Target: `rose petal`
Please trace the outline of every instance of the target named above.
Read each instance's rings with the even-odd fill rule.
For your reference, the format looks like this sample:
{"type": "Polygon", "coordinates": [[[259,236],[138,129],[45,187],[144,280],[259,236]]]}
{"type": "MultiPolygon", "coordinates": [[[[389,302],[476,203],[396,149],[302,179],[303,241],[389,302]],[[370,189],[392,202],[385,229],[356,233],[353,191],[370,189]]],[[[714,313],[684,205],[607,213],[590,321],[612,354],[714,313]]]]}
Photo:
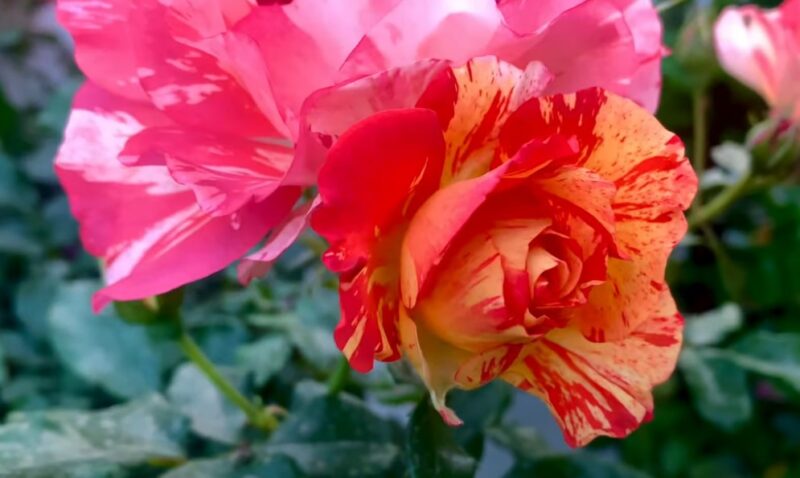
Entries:
{"type": "Polygon", "coordinates": [[[189,190],[173,181],[166,168],[159,166],[126,167],[117,160],[117,156],[128,138],[146,127],[170,123],[159,112],[108,94],[91,84],[86,84],[77,95],[63,143],[56,162],[56,169],[68,195],[73,213],[81,225],[81,237],[90,253],[105,258],[107,286],[95,296],[94,305],[97,310],[112,300],[134,300],[162,293],[222,269],[254,245],[289,211],[299,195],[299,188],[284,188],[267,201],[244,208],[237,215],[216,218],[201,212],[189,190]]]}
{"type": "Polygon", "coordinates": [[[565,439],[570,446],[583,446],[599,435],[625,437],[653,415],[652,387],[667,379],[674,369],[680,348],[683,320],[676,312],[667,292],[661,313],[641,324],[629,337],[616,342],[594,343],[587,340],[576,329],[561,329],[550,332],[545,338],[525,347],[516,362],[504,373],[503,378],[518,387],[543,399],[556,417],[564,432],[565,439]]]}
{"type": "Polygon", "coordinates": [[[276,259],[293,244],[296,239],[303,233],[307,226],[311,215],[320,202],[319,195],[315,199],[298,208],[288,217],[284,223],[275,227],[264,245],[256,252],[243,259],[237,268],[238,278],[243,285],[247,285],[254,279],[267,273],[276,259]]]}
{"type": "Polygon", "coordinates": [[[305,101],[302,111],[303,122],[297,148],[298,152],[287,181],[294,183],[306,181],[310,178],[315,179],[331,143],[348,128],[373,114],[383,111],[413,107],[430,82],[444,69],[450,65],[444,60],[423,60],[416,63],[320,90],[312,95],[305,101]]]}
{"type": "MultiPolygon", "coordinates": [[[[156,0],[141,0],[133,11],[131,35],[136,47],[139,80],[154,105],[185,126],[218,133],[257,137],[280,137],[281,133],[265,116],[235,76],[221,68],[220,59],[198,49],[179,42],[172,36],[168,20],[174,12],[156,0]]],[[[226,63],[237,63],[233,60],[223,58],[226,63]]]]}
{"type": "Polygon", "coordinates": [[[319,191],[322,203],[312,218],[312,227],[332,244],[325,258],[329,266],[338,271],[350,269],[335,266],[341,262],[353,264],[370,256],[370,245],[394,226],[401,224],[411,216],[437,185],[444,146],[438,122],[433,112],[420,109],[409,109],[380,113],[356,125],[343,135],[331,150],[320,174],[319,191]]]}
{"type": "Polygon", "coordinates": [[[139,67],[129,29],[132,4],[129,0],[59,0],[57,4],[59,21],[71,34],[75,42],[76,49],[75,54],[78,65],[89,79],[109,91],[128,99],[143,100],[147,98],[138,81],[137,72],[139,67]]]}
{"type": "MultiPolygon", "coordinates": [[[[577,165],[592,171],[616,187],[613,203],[615,230],[613,234],[614,244],[620,248],[617,257],[625,258],[632,263],[608,265],[609,282],[591,292],[602,299],[591,298],[585,309],[575,314],[576,320],[582,323],[586,336],[598,340],[618,340],[650,317],[649,313],[661,292],[650,283],[662,284],[666,259],[686,229],[683,213],[696,193],[697,180],[684,154],[681,142],[644,109],[630,101],[599,89],[589,89],[570,95],[539,98],[529,101],[512,115],[502,132],[502,145],[512,151],[532,138],[540,138],[555,135],[573,135],[580,150],[577,165]]],[[[595,211],[591,217],[605,217],[595,211]]]]}
{"type": "Polygon", "coordinates": [[[524,34],[515,39],[500,38],[489,51],[521,67],[533,60],[542,62],[555,76],[547,90],[547,94],[566,93],[594,86],[600,86],[632,99],[652,111],[656,110],[660,90],[661,36],[661,21],[650,0],[588,0],[580,3],[547,1],[535,2],[513,0],[501,6],[511,27],[524,34]],[[556,11],[560,6],[563,12],[557,15],[556,11]]]}
{"type": "Polygon", "coordinates": [[[289,123],[296,123],[302,103],[308,95],[318,89],[335,83],[340,68],[347,57],[369,28],[395,6],[400,0],[335,0],[323,2],[294,2],[281,6],[277,5],[263,6],[257,9],[237,27],[238,31],[251,37],[259,46],[275,96],[282,108],[282,113],[289,123]]]}
{"type": "Polygon", "coordinates": [[[550,81],[550,74],[540,63],[533,63],[524,71],[491,57],[472,59],[463,67],[442,71],[440,79],[434,81],[418,102],[418,106],[436,111],[444,128],[447,153],[442,184],[477,176],[485,173],[496,158],[499,132],[507,117],[520,105],[529,99],[539,95],[550,81]]]}
{"type": "Polygon", "coordinates": [[[360,123],[344,134],[331,150],[319,178],[320,205],[312,218],[312,227],[332,244],[322,258],[331,270],[343,273],[340,286],[342,319],[334,334],[337,344],[349,359],[353,368],[363,372],[371,369],[373,357],[390,361],[400,357],[396,326],[399,302],[399,248],[405,223],[438,184],[444,145],[437,118],[431,111],[417,109],[383,112],[360,123]]]}
{"type": "Polygon", "coordinates": [[[348,76],[365,75],[406,64],[425,58],[436,58],[450,60],[457,64],[462,64],[471,58],[485,53],[487,47],[501,23],[501,15],[493,0],[473,0],[467,3],[459,0],[442,0],[434,2],[427,0],[403,0],[390,10],[369,30],[342,67],[343,74],[348,76]]]}
{"type": "Polygon", "coordinates": [[[203,278],[224,268],[247,252],[273,227],[281,221],[290,211],[300,194],[299,187],[282,188],[263,202],[246,205],[233,216],[215,217],[201,211],[195,203],[164,217],[137,236],[130,238],[126,251],[115,256],[109,264],[106,274],[109,285],[97,293],[94,300],[95,310],[99,309],[112,300],[132,300],[162,293],[184,284],[203,278]]]}
{"type": "Polygon", "coordinates": [[[232,214],[252,200],[259,201],[267,197],[279,187],[288,170],[294,155],[293,149],[287,145],[253,141],[234,136],[218,135],[182,128],[150,128],[138,134],[129,140],[123,152],[123,159],[127,164],[142,162],[149,164],[166,164],[175,180],[191,188],[203,210],[217,216],[232,214]]]}
{"type": "Polygon", "coordinates": [[[796,119],[800,118],[800,87],[797,81],[800,72],[800,0],[788,0],[776,10],[763,10],[755,6],[727,7],[716,22],[714,31],[716,50],[721,63],[727,72],[762,95],[771,106],[781,114],[787,114],[796,119]]]}

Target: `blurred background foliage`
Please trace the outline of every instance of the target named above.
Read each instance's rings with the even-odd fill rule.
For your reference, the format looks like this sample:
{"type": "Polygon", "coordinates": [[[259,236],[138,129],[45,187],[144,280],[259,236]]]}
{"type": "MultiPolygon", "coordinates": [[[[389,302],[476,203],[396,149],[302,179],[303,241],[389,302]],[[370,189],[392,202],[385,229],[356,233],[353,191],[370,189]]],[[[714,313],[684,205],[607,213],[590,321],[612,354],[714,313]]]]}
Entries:
{"type": "Polygon", "coordinates": [[[710,25],[726,1],[686,1],[662,11],[671,55],[664,62],[664,89],[658,117],[685,140],[689,152],[704,163],[702,201],[754,170],[759,176],[746,195],[706,227],[696,229],[675,252],[667,275],[687,320],[686,343],[675,377],[656,390],[655,418],[625,440],[598,439],[585,451],[568,450],[543,405],[499,382],[470,393],[453,393],[452,403],[467,424],[454,430],[445,427],[427,402],[423,388],[404,365],[380,366],[370,375],[350,375],[342,393],[331,393],[325,383],[338,370],[339,356],[330,334],[339,316],[334,279],[316,259],[322,245],[313,236],[291,249],[267,278],[241,289],[232,270],[187,287],[183,292],[148,302],[119,304],[94,317],[88,299],[98,285],[98,263],[84,253],[65,198],[51,168],[72,96],[82,80],[70,58],[70,40],[55,22],[52,2],[3,0],[0,16],[0,422],[0,477],[86,478],[303,477],[603,477],[776,478],[800,476],[800,201],[796,163],[778,166],[764,162],[772,153],[746,147],[746,136],[766,115],[766,105],[755,94],[722,73],[714,58],[710,25]],[[281,426],[270,435],[252,426],[182,354],[177,337],[184,326],[231,383],[282,418],[281,426]],[[181,299],[182,324],[175,319],[181,299]]]}

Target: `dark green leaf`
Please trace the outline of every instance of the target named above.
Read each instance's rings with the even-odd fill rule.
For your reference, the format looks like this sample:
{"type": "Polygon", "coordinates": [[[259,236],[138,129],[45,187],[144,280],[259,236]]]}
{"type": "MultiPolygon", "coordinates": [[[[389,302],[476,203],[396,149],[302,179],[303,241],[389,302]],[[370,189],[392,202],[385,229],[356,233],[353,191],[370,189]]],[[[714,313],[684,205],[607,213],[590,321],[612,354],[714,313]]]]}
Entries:
{"type": "Polygon", "coordinates": [[[550,452],[549,447],[544,439],[535,429],[527,427],[522,427],[506,423],[489,428],[486,432],[488,437],[509,450],[519,459],[526,459],[530,460],[535,459],[550,452]]]}
{"type": "Polygon", "coordinates": [[[128,404],[97,412],[56,411],[13,415],[0,429],[0,478],[51,478],[55,476],[75,476],[70,472],[101,464],[104,470],[114,470],[108,466],[117,464],[126,465],[141,464],[150,460],[167,459],[175,460],[184,458],[183,445],[186,434],[186,420],[160,396],[152,396],[128,404]]]}
{"type": "Polygon", "coordinates": [[[223,395],[217,389],[195,365],[186,363],[179,367],[175,373],[167,392],[169,398],[174,405],[190,418],[193,431],[200,435],[225,443],[233,444],[237,442],[241,431],[246,422],[246,418],[242,411],[237,408],[223,395]]]}
{"type": "Polygon", "coordinates": [[[42,255],[44,248],[37,240],[30,227],[22,223],[11,221],[9,222],[0,223],[0,254],[5,254],[22,256],[31,258],[42,255]]]}
{"type": "Polygon", "coordinates": [[[452,429],[457,443],[478,460],[482,454],[483,446],[483,432],[489,426],[497,423],[511,402],[511,393],[513,389],[510,385],[500,381],[495,381],[473,391],[455,390],[448,395],[449,405],[463,421],[463,425],[452,429]]]}
{"type": "Polygon", "coordinates": [[[752,401],[747,387],[746,372],[732,361],[689,347],[684,349],[680,357],[679,366],[685,377],[691,391],[694,403],[700,414],[708,420],[727,430],[734,429],[748,420],[752,413],[752,401]]]}
{"type": "Polygon", "coordinates": [[[192,461],[166,474],[161,478],[300,478],[304,477],[293,460],[285,456],[279,455],[268,455],[263,457],[239,458],[234,457],[192,461]]]}
{"type": "Polygon", "coordinates": [[[726,351],[724,355],[745,369],[764,376],[780,380],[800,392],[800,334],[786,333],[776,333],[765,331],[759,331],[750,334],[734,345],[730,350],[726,351]]]}
{"type": "Polygon", "coordinates": [[[157,346],[144,328],[126,323],[115,316],[111,308],[107,308],[97,315],[93,314],[90,306],[92,293],[100,287],[94,281],[77,281],[60,285],[49,315],[50,335],[51,342],[63,364],[87,381],[102,387],[114,395],[131,398],[159,389],[161,381],[162,359],[157,346]]]}
{"type": "Polygon", "coordinates": [[[504,478],[530,478],[534,477],[551,478],[647,478],[646,474],[616,462],[585,453],[578,452],[573,454],[556,454],[548,456],[543,456],[534,461],[524,461],[515,465],[513,469],[506,474],[504,478]]]}
{"type": "Polygon", "coordinates": [[[686,317],[685,332],[684,332],[686,343],[699,346],[704,345],[710,345],[718,343],[729,334],[736,331],[742,326],[743,316],[741,309],[738,305],[731,303],[723,305],[716,309],[697,315],[690,315],[686,317]]]}
{"type": "Polygon", "coordinates": [[[24,281],[20,282],[15,292],[14,305],[15,314],[29,333],[38,340],[45,340],[48,332],[48,314],[58,289],[58,285],[67,273],[67,267],[65,263],[59,262],[51,262],[42,267],[35,267],[33,271],[24,281]]]}
{"type": "Polygon", "coordinates": [[[475,459],[464,451],[457,443],[454,437],[452,429],[445,424],[440,416],[430,403],[430,399],[426,397],[420,403],[412,414],[408,430],[407,445],[408,473],[413,478],[465,478],[474,476],[477,466],[475,459]]]}
{"type": "Polygon", "coordinates": [[[291,346],[287,338],[281,335],[269,336],[247,345],[240,347],[237,353],[237,361],[244,370],[253,375],[253,379],[256,386],[263,386],[272,376],[278,372],[285,366],[291,355],[291,346]]]}
{"type": "Polygon", "coordinates": [[[269,443],[260,452],[281,453],[292,457],[304,473],[314,477],[384,478],[388,476],[395,476],[401,453],[397,442],[394,424],[375,415],[360,401],[351,396],[343,394],[330,396],[322,389],[301,384],[294,400],[290,416],[273,435],[269,443]]]}

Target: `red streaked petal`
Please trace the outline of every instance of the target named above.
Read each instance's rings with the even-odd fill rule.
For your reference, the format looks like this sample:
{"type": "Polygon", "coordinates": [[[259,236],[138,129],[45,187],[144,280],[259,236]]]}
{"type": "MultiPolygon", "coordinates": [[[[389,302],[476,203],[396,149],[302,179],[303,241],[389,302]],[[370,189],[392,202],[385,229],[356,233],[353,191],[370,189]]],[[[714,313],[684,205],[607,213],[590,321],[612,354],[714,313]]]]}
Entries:
{"type": "Polygon", "coordinates": [[[617,190],[614,184],[588,168],[562,167],[548,174],[542,174],[532,177],[530,187],[534,194],[545,194],[560,202],[569,204],[572,211],[583,218],[584,222],[596,227],[597,231],[606,236],[609,245],[614,246],[615,226],[614,210],[612,206],[617,190]]]}
{"type": "Polygon", "coordinates": [[[607,93],[595,87],[572,94],[547,96],[532,99],[524,103],[511,114],[503,126],[500,136],[500,145],[509,155],[513,155],[524,145],[533,140],[544,140],[558,135],[577,144],[579,150],[575,163],[580,166],[596,148],[601,139],[594,131],[597,123],[597,115],[607,100],[607,93]]]}
{"type": "Polygon", "coordinates": [[[303,121],[298,142],[298,158],[293,164],[289,180],[293,182],[295,177],[315,179],[328,148],[346,129],[374,114],[383,111],[413,107],[432,79],[438,76],[442,70],[449,67],[448,62],[441,60],[423,60],[416,63],[399,68],[383,71],[377,74],[323,89],[308,97],[303,105],[301,117],[303,121]]]}
{"type": "Polygon", "coordinates": [[[533,63],[524,71],[493,57],[471,59],[465,66],[443,71],[439,79],[434,80],[419,101],[418,106],[436,111],[444,128],[447,153],[441,183],[446,184],[459,180],[477,177],[487,172],[496,158],[499,132],[507,117],[520,105],[530,98],[540,94],[552,77],[542,64],[533,63]]]}
{"type": "Polygon", "coordinates": [[[542,167],[550,162],[572,154],[572,149],[560,141],[556,140],[543,143],[531,142],[509,161],[476,178],[456,182],[437,191],[426,201],[412,219],[403,242],[403,253],[401,257],[403,299],[406,306],[412,308],[432,269],[440,262],[445,251],[453,239],[491,193],[501,186],[526,178],[542,167]]]}
{"type": "Polygon", "coordinates": [[[399,330],[403,353],[422,379],[429,391],[432,403],[445,422],[452,426],[462,425],[462,421],[453,410],[446,406],[446,394],[453,388],[457,386],[455,377],[462,363],[470,357],[469,353],[448,344],[429,331],[423,326],[419,326],[408,316],[405,307],[400,307],[399,330]]]}
{"type": "Polygon", "coordinates": [[[673,305],[661,311],[672,315],[657,315],[642,324],[628,337],[616,342],[594,343],[586,340],[579,331],[572,329],[561,329],[549,332],[545,337],[524,348],[516,362],[502,377],[510,383],[543,399],[548,405],[562,427],[567,443],[572,446],[584,446],[597,436],[604,435],[621,438],[628,435],[652,415],[653,407],[651,388],[667,379],[674,369],[680,348],[683,319],[675,313],[673,305]]]}
{"type": "Polygon", "coordinates": [[[399,266],[400,242],[409,218],[437,186],[440,175],[444,144],[437,119],[432,112],[420,109],[386,111],[371,117],[348,130],[332,148],[318,178],[321,203],[312,217],[312,227],[331,244],[323,259],[329,268],[342,274],[340,288],[342,319],[335,333],[336,342],[357,370],[364,371],[371,369],[373,359],[392,360],[399,358],[399,343],[396,324],[399,305],[399,266]]]}
{"type": "Polygon", "coordinates": [[[330,262],[349,262],[369,257],[371,245],[380,239],[382,235],[396,226],[404,225],[419,206],[436,188],[440,175],[444,146],[436,115],[420,108],[379,113],[357,124],[342,136],[331,150],[319,177],[319,193],[323,202],[312,217],[312,227],[332,244],[328,256],[330,262]]]}
{"type": "Polygon", "coordinates": [[[346,276],[340,278],[340,292],[341,319],[334,332],[335,342],[355,370],[365,373],[372,369],[374,360],[393,361],[400,358],[400,347],[399,332],[397,326],[400,303],[397,289],[396,272],[391,270],[391,265],[374,265],[374,259],[350,277],[346,276]]]}
{"type": "MultiPolygon", "coordinates": [[[[618,248],[619,253],[611,255],[625,260],[610,259],[607,270],[608,282],[593,289],[588,303],[578,309],[566,312],[591,340],[620,340],[644,321],[652,317],[652,310],[657,307],[663,286],[666,260],[686,229],[683,211],[690,203],[696,191],[697,179],[684,155],[681,142],[645,110],[631,101],[599,89],[590,89],[573,94],[539,98],[529,101],[511,116],[502,133],[502,145],[512,152],[530,140],[555,135],[573,137],[580,151],[575,164],[616,188],[612,203],[613,221],[602,211],[595,209],[605,201],[590,196],[600,194],[605,189],[594,187],[583,193],[571,186],[562,185],[565,197],[574,198],[581,208],[590,207],[593,213],[584,215],[581,220],[602,224],[607,231],[612,224],[614,232],[607,235],[614,240],[605,245],[618,248]]],[[[593,243],[590,236],[573,227],[568,235],[575,237],[584,248],[585,258],[592,252],[584,247],[593,243]]],[[[589,270],[604,272],[599,262],[589,270]]],[[[606,277],[594,275],[594,279],[601,280],[606,277]]],[[[573,184],[587,184],[584,179],[573,184]]]]}

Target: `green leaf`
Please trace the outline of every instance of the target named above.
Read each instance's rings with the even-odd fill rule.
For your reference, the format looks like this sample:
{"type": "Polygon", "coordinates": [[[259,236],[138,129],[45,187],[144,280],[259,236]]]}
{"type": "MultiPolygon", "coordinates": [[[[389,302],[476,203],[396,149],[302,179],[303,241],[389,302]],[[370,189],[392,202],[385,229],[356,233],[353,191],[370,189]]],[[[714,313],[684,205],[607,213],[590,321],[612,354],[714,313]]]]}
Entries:
{"type": "Polygon", "coordinates": [[[42,255],[43,251],[43,247],[38,242],[33,233],[27,225],[17,222],[11,221],[9,222],[0,223],[0,254],[19,255],[17,256],[36,257],[42,255]]]}
{"type": "Polygon", "coordinates": [[[453,428],[454,437],[457,443],[478,460],[483,453],[484,429],[498,422],[511,402],[511,395],[513,388],[509,385],[500,381],[495,381],[475,390],[469,391],[455,390],[448,395],[448,401],[449,405],[463,421],[463,425],[453,428]]]}
{"type": "Polygon", "coordinates": [[[303,325],[298,323],[289,328],[289,336],[300,354],[317,369],[324,370],[329,369],[331,365],[336,363],[341,354],[334,342],[331,331],[318,326],[308,325],[303,325]]]}
{"type": "Polygon", "coordinates": [[[242,346],[237,352],[237,363],[246,371],[252,374],[255,385],[259,387],[267,383],[271,377],[284,368],[290,358],[292,350],[289,342],[286,337],[279,335],[272,335],[259,340],[253,343],[242,346]]]}
{"type": "Polygon", "coordinates": [[[752,165],[752,158],[748,149],[743,145],[731,142],[726,142],[711,149],[711,156],[717,166],[705,172],[701,180],[701,188],[708,188],[720,186],[728,186],[737,182],[746,174],[750,172],[752,165]]]}
{"type": "Polygon", "coordinates": [[[421,401],[412,414],[408,429],[407,446],[408,472],[411,478],[464,478],[474,476],[477,466],[475,459],[464,451],[455,440],[452,429],[445,424],[438,413],[430,403],[430,399],[427,397],[421,401]]]}
{"type": "Polygon", "coordinates": [[[72,103],[73,97],[83,82],[83,78],[73,78],[63,83],[55,93],[50,98],[48,102],[38,115],[37,121],[39,125],[52,131],[60,133],[63,129],[68,117],[72,103]]]}
{"type": "Polygon", "coordinates": [[[700,414],[706,419],[726,430],[733,430],[748,420],[752,413],[752,402],[747,386],[746,374],[743,369],[731,361],[704,351],[688,347],[682,351],[679,361],[679,365],[685,377],[692,394],[694,404],[700,414]]]}
{"type": "Polygon", "coordinates": [[[689,344],[699,346],[717,344],[729,334],[741,328],[743,321],[743,313],[738,305],[732,303],[728,303],[717,308],[702,314],[687,316],[684,330],[685,341],[689,344]]]}
{"type": "Polygon", "coordinates": [[[128,324],[116,317],[110,307],[96,316],[91,310],[90,303],[92,293],[100,287],[94,281],[76,281],[60,285],[49,315],[50,341],[63,364],[89,383],[97,384],[114,395],[125,398],[133,398],[159,389],[162,364],[161,355],[156,345],[143,327],[128,324]]]}
{"type": "Polygon", "coordinates": [[[21,213],[32,211],[35,207],[37,199],[38,200],[36,192],[27,182],[21,179],[13,162],[6,156],[0,153],[0,209],[9,209],[21,213]]]}
{"type": "Polygon", "coordinates": [[[240,458],[234,457],[192,461],[162,476],[162,478],[253,478],[259,477],[270,478],[305,478],[294,461],[284,455],[268,455],[263,457],[244,457],[240,458]]]}
{"type": "Polygon", "coordinates": [[[240,433],[246,422],[246,416],[225,397],[218,390],[195,365],[187,363],[179,367],[175,373],[167,392],[170,401],[188,417],[191,421],[192,430],[199,435],[216,440],[223,443],[235,444],[239,439],[240,433]]]}
{"type": "Polygon", "coordinates": [[[503,478],[529,478],[533,477],[552,478],[647,478],[648,475],[625,465],[592,455],[588,453],[577,452],[570,454],[554,454],[541,457],[533,461],[525,461],[517,463],[503,478]]]}
{"type": "MultiPolygon", "coordinates": [[[[151,460],[182,460],[184,455],[183,446],[186,435],[186,420],[160,396],[154,395],[131,403],[96,412],[56,411],[19,414],[12,415],[7,423],[0,428],[0,478],[50,478],[62,476],[79,476],[72,473],[82,470],[96,470],[98,465],[107,471],[115,470],[108,465],[130,465],[143,464],[151,460]]],[[[104,476],[84,474],[83,476],[104,476]]]]}
{"type": "Polygon", "coordinates": [[[42,214],[42,219],[46,225],[46,231],[48,235],[48,243],[57,247],[67,247],[75,245],[79,242],[79,227],[77,222],[72,215],[67,198],[64,196],[58,196],[44,203],[42,214]]]}
{"type": "Polygon", "coordinates": [[[28,277],[17,286],[14,299],[14,310],[17,317],[28,332],[38,340],[46,340],[48,329],[48,313],[56,295],[59,283],[67,273],[67,265],[62,262],[51,262],[42,267],[35,267],[28,277]]]}
{"type": "Polygon", "coordinates": [[[4,385],[8,379],[8,376],[6,366],[6,362],[4,350],[1,346],[0,349],[0,386],[4,385]]]}
{"type": "Polygon", "coordinates": [[[285,314],[256,314],[248,317],[248,322],[258,327],[262,327],[285,332],[300,355],[313,366],[320,370],[331,369],[332,364],[336,363],[341,354],[333,341],[332,328],[328,328],[292,313],[285,314]]]}
{"type": "Polygon", "coordinates": [[[730,349],[723,351],[723,355],[745,369],[764,376],[777,379],[782,381],[800,393],[800,334],[786,333],[777,333],[765,331],[758,331],[748,335],[738,342],[730,349]]]}
{"type": "Polygon", "coordinates": [[[519,459],[535,459],[550,452],[549,446],[542,436],[535,429],[528,427],[523,427],[507,423],[491,427],[486,430],[486,435],[500,445],[508,449],[519,459]]]}
{"type": "Polygon", "coordinates": [[[327,394],[324,388],[301,384],[296,391],[290,416],[272,436],[268,445],[260,449],[260,453],[276,453],[288,455],[294,459],[303,472],[312,477],[363,478],[393,476],[400,463],[401,450],[398,445],[394,424],[375,415],[360,401],[346,394],[331,396],[327,394]]]}

